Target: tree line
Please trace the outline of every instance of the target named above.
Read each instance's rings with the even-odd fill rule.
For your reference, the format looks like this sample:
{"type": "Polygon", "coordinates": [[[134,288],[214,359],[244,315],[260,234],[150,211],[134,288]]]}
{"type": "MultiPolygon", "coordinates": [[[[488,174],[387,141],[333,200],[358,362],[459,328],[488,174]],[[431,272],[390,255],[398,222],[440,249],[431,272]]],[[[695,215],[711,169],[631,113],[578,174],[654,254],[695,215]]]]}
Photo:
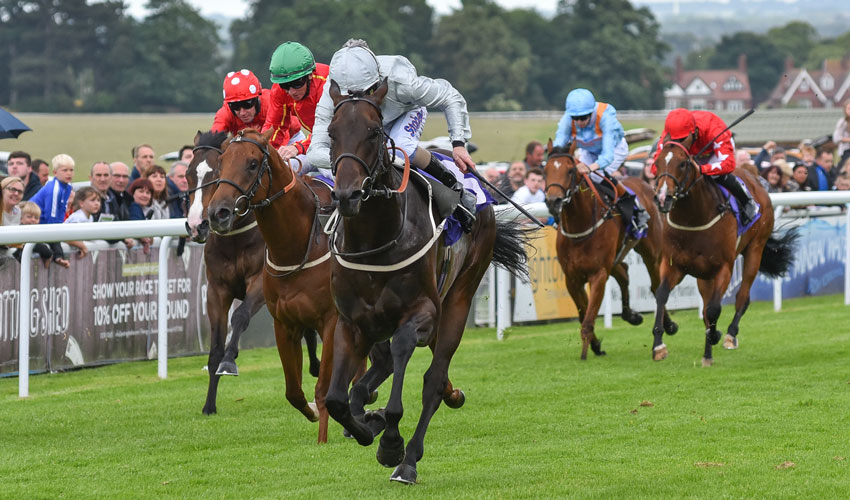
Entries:
{"type": "MultiPolygon", "coordinates": [[[[614,103],[619,109],[655,109],[663,107],[663,90],[669,86],[672,70],[662,63],[670,48],[661,33],[661,27],[647,7],[636,8],[627,0],[561,0],[550,19],[528,9],[504,9],[490,0],[463,0],[460,9],[439,17],[424,0],[251,0],[248,11],[229,25],[230,45],[224,44],[217,25],[183,0],[148,0],[149,14],[142,20],[133,19],[122,0],[0,0],[0,75],[0,103],[16,110],[55,112],[209,112],[221,105],[221,82],[226,71],[249,68],[269,87],[268,62],[276,45],[294,39],[311,48],[318,62],[327,62],[347,38],[364,38],[377,54],[401,54],[407,56],[423,75],[450,80],[464,95],[472,111],[562,109],[566,93],[578,86],[591,88],[600,99],[614,103]]],[[[826,57],[841,57],[850,45],[850,32],[835,39],[820,39],[812,26],[800,20],[762,34],[743,32],[724,37],[717,45],[690,53],[685,68],[735,68],[738,54],[748,54],[750,80],[757,103],[765,98],[778,80],[787,56],[816,67],[826,57]]]]}

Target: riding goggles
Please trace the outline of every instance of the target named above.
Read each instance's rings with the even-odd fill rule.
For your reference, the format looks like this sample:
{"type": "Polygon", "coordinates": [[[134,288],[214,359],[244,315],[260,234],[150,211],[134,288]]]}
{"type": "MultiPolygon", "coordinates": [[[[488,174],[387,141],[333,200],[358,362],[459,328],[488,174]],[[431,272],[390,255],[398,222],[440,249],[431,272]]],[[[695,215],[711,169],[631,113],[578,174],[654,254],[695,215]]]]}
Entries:
{"type": "Polygon", "coordinates": [[[302,87],[306,84],[309,79],[310,75],[306,75],[296,80],[281,83],[277,83],[279,87],[284,90],[294,89],[298,89],[302,87]]]}
{"type": "Polygon", "coordinates": [[[257,102],[257,98],[248,99],[248,100],[232,102],[228,103],[229,108],[234,112],[245,109],[250,109],[256,106],[257,102]]]}

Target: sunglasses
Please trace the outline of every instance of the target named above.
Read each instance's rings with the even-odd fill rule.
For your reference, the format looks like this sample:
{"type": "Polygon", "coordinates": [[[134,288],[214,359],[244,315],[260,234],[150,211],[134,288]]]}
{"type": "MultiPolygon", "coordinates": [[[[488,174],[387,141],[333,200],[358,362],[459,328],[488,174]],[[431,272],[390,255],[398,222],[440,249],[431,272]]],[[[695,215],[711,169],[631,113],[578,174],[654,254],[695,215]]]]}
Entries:
{"type": "Polygon", "coordinates": [[[310,75],[305,75],[305,76],[296,80],[291,81],[278,84],[281,89],[286,90],[293,89],[297,89],[302,87],[306,84],[308,80],[310,75]]]}
{"type": "Polygon", "coordinates": [[[229,108],[234,112],[245,109],[250,109],[256,106],[257,102],[257,98],[252,98],[252,99],[241,101],[232,102],[228,103],[229,108]]]}
{"type": "Polygon", "coordinates": [[[24,191],[16,188],[8,187],[7,186],[6,190],[13,194],[21,195],[25,192],[24,191]]]}
{"type": "Polygon", "coordinates": [[[578,116],[574,116],[571,118],[575,121],[581,121],[588,120],[591,116],[591,114],[585,114],[587,115],[578,116]]]}

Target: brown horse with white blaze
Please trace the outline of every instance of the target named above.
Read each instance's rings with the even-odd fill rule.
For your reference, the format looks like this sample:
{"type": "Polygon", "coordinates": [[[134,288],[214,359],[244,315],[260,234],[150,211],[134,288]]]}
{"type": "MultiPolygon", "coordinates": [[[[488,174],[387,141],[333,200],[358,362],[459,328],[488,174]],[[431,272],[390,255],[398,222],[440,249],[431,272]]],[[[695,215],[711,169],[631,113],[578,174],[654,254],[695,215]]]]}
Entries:
{"type": "Polygon", "coordinates": [[[761,205],[760,216],[743,234],[738,235],[738,223],[729,203],[723,196],[718,185],[703,174],[701,168],[688,151],[694,139],[693,134],[680,143],[663,137],[656,163],[657,172],[656,201],[665,220],[660,273],[661,283],[656,293],[657,313],[654,329],[653,359],[657,361],[665,358],[669,352],[661,339],[661,324],[659,315],[666,303],[671,290],[688,274],[697,278],[698,288],[704,302],[705,346],[702,362],[704,367],[713,365],[712,348],[722,337],[716,326],[721,310],[721,300],[729,285],[737,255],[743,255],[742,281],[735,302],[735,314],[727,330],[724,347],[730,349],[738,348],[739,323],[749,304],[750,289],[759,271],[770,277],[777,277],[785,273],[793,263],[794,244],[798,236],[793,229],[782,235],[774,235],[774,216],[770,197],[755,176],[742,169],[735,170],[734,175],[743,181],[757,203],[761,205]]]}
{"type": "MultiPolygon", "coordinates": [[[[544,169],[546,202],[550,212],[558,222],[556,248],[559,262],[565,275],[567,288],[578,309],[582,342],[581,359],[586,360],[588,347],[597,355],[605,354],[595,333],[594,327],[609,275],[614,277],[621,290],[623,319],[634,326],[643,322],[642,316],[630,308],[628,267],[623,259],[632,248],[641,256],[649,274],[653,294],[659,283],[662,225],[653,201],[653,194],[649,185],[637,178],[627,178],[620,181],[634,192],[649,215],[645,237],[638,239],[628,238],[625,225],[619,213],[615,212],[616,200],[609,204],[602,196],[589,175],[579,172],[574,155],[575,143],[568,148],[554,148],[550,138],[547,149],[549,153],[544,169]],[[589,283],[589,295],[584,289],[589,283]]],[[[669,334],[675,334],[678,328],[664,310],[664,329],[669,334]]]]}
{"type": "Polygon", "coordinates": [[[329,256],[327,238],[318,222],[320,206],[331,204],[330,190],[326,184],[310,178],[300,179],[267,142],[271,132],[263,134],[251,129],[241,131],[227,142],[220,158],[220,176],[208,207],[210,226],[214,231],[225,233],[230,231],[238,217],[253,212],[266,245],[263,278],[263,292],[266,305],[274,320],[275,337],[286,380],[286,399],[310,421],[319,421],[319,442],[326,442],[328,420],[324,402],[330,377],[333,349],[332,335],[337,319],[337,312],[331,299],[329,273],[329,256]],[[302,333],[306,330],[317,330],[323,338],[322,357],[315,392],[315,403],[307,403],[302,388],[302,333]]]}

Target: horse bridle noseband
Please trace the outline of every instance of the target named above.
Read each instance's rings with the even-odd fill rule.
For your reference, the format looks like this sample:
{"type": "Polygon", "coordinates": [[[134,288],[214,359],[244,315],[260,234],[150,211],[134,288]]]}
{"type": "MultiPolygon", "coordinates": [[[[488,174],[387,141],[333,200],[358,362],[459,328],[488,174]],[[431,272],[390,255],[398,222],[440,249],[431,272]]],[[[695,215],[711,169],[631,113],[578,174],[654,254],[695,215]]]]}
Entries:
{"type": "MultiPolygon", "coordinates": [[[[388,167],[384,160],[387,155],[383,154],[379,152],[371,166],[356,154],[350,153],[342,153],[335,158],[332,164],[332,174],[336,177],[339,162],[346,158],[352,159],[362,166],[365,170],[367,174],[363,181],[361,188],[363,195],[362,200],[364,201],[373,196],[382,196],[388,198],[398,192],[385,186],[384,188],[375,188],[375,180],[378,175],[386,171],[388,167]]],[[[380,107],[373,101],[364,97],[359,97],[353,96],[342,100],[335,105],[333,112],[335,114],[342,105],[351,102],[355,103],[360,101],[368,103],[376,109],[380,120],[383,121],[383,116],[380,107]]],[[[380,146],[388,141],[390,145],[389,149],[393,149],[393,156],[390,161],[392,164],[395,160],[395,153],[396,147],[393,139],[388,134],[381,125],[375,136],[379,151],[381,150],[380,146]]]]}
{"type": "Polygon", "coordinates": [[[292,177],[292,181],[279,191],[273,195],[269,196],[272,182],[272,173],[269,161],[269,152],[266,146],[257,141],[244,136],[245,129],[238,132],[230,141],[231,144],[244,142],[249,143],[254,145],[263,153],[263,157],[255,179],[251,186],[246,190],[234,182],[228,179],[222,178],[217,179],[217,184],[224,183],[233,186],[241,195],[234,201],[234,214],[238,216],[246,216],[250,211],[268,206],[276,199],[290,190],[295,186],[297,178],[293,172],[292,177]],[[258,203],[252,205],[251,200],[253,199],[262,183],[262,179],[264,175],[268,175],[268,186],[266,186],[266,197],[258,203]],[[238,206],[243,199],[247,202],[244,211],[240,212],[238,206]]]}
{"type": "Polygon", "coordinates": [[[672,180],[676,187],[671,197],[674,202],[679,199],[687,196],[690,191],[703,177],[702,175],[696,175],[701,171],[694,158],[689,152],[687,148],[682,144],[676,141],[669,140],[664,144],[671,144],[681,149],[686,155],[686,162],[693,167],[693,179],[686,187],[685,185],[691,177],[691,168],[686,173],[686,177],[681,181],[671,173],[666,172],[662,173],[656,177],[656,186],[663,177],[668,177],[672,180]]]}
{"type": "MultiPolygon", "coordinates": [[[[564,200],[567,204],[571,198],[573,193],[579,188],[580,183],[576,181],[576,170],[574,167],[570,172],[570,180],[569,185],[572,189],[568,189],[562,185],[557,183],[552,183],[545,186],[544,191],[544,195],[548,194],[550,188],[555,187],[560,188],[564,194],[564,200]]],[[[568,153],[555,153],[548,156],[547,161],[553,158],[557,158],[562,157],[570,159],[575,167],[576,163],[574,156],[568,153]]]]}

